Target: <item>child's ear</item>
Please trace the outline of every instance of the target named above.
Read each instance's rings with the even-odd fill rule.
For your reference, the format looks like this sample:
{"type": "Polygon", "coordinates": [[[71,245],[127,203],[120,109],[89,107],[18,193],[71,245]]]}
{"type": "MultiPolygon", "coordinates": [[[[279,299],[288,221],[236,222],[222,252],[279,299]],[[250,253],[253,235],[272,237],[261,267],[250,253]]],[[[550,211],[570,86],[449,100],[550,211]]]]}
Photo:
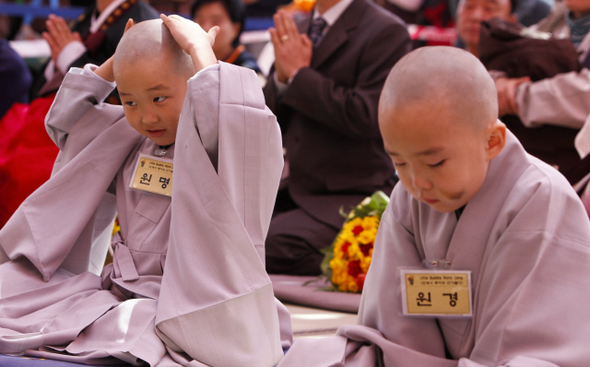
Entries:
{"type": "Polygon", "coordinates": [[[506,139],[506,125],[499,120],[496,120],[492,125],[488,127],[487,133],[486,150],[488,161],[494,158],[501,152],[505,145],[506,139]]]}

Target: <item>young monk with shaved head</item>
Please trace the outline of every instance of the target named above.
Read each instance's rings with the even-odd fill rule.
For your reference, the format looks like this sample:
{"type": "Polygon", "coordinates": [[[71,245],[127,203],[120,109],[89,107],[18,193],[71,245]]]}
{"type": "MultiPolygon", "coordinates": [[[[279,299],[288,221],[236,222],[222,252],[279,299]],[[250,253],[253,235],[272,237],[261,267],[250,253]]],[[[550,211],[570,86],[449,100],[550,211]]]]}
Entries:
{"type": "Polygon", "coordinates": [[[264,268],[263,248],[282,169],[281,135],[274,115],[266,108],[257,75],[251,70],[217,62],[211,47],[217,33],[217,26],[206,33],[198,25],[177,15],[133,25],[125,34],[112,58],[99,67],[90,65],[69,71],[46,120],[47,130],[61,150],[51,179],[25,201],[0,233],[0,353],[33,356],[102,365],[125,362],[135,365],[164,366],[275,366],[291,339],[288,311],[274,298],[271,284],[264,268]],[[114,106],[102,102],[117,85],[123,106],[114,106]],[[106,238],[113,250],[113,262],[102,269],[107,248],[106,238]],[[110,240],[115,213],[119,213],[120,231],[110,240]]]}
{"type": "Polygon", "coordinates": [[[497,104],[494,83],[478,60],[468,52],[449,47],[429,47],[415,50],[400,60],[388,76],[379,104],[379,122],[386,150],[391,157],[401,182],[395,187],[379,228],[371,265],[365,283],[357,325],[342,326],[334,338],[298,340],[278,366],[343,366],[450,367],[515,366],[524,367],[587,366],[590,357],[587,341],[590,336],[590,325],[587,321],[588,292],[584,291],[590,282],[590,224],[579,199],[566,180],[553,168],[526,153],[518,141],[497,119],[497,104]]]}
{"type": "Polygon", "coordinates": [[[394,71],[388,78],[380,100],[379,119],[381,132],[387,137],[384,142],[386,150],[392,159],[398,175],[407,191],[417,199],[428,204],[436,210],[447,212],[460,209],[477,193],[486,177],[490,161],[504,148],[506,132],[504,124],[497,119],[497,100],[489,97],[495,92],[495,85],[483,67],[472,58],[454,50],[443,48],[437,51],[440,55],[431,58],[414,56],[416,63],[410,63],[411,58],[394,71]],[[429,180],[423,166],[413,163],[416,159],[432,168],[444,167],[446,174],[440,182],[429,180]],[[413,71],[418,62],[433,73],[416,75],[413,71]],[[457,75],[465,75],[464,79],[457,75]]]}

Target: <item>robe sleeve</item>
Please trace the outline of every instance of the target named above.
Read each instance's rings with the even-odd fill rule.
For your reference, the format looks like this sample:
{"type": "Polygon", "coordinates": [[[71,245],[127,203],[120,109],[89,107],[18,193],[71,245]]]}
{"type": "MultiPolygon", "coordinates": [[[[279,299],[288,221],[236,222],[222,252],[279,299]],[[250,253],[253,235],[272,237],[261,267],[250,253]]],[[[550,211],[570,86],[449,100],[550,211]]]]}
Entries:
{"type": "Polygon", "coordinates": [[[558,74],[553,77],[530,83],[523,83],[516,88],[516,100],[519,111],[519,117],[525,126],[532,127],[547,124],[571,128],[580,129],[590,113],[590,108],[587,102],[590,98],[590,69],[584,68],[579,72],[573,72],[558,74]]]}
{"type": "Polygon", "coordinates": [[[113,179],[134,145],[139,143],[142,138],[126,121],[121,107],[100,103],[112,89],[112,85],[99,78],[78,69],[67,75],[46,118],[49,133],[61,150],[55,163],[51,178],[24,201],[0,232],[0,263],[11,260],[26,258],[47,283],[59,267],[75,275],[87,271],[99,274],[103,265],[109,238],[109,229],[114,219],[115,211],[114,197],[106,193],[113,179]]]}
{"type": "Polygon", "coordinates": [[[66,76],[46,117],[45,123],[48,134],[60,150],[53,169],[53,173],[57,172],[64,165],[72,159],[109,126],[121,119],[124,115],[121,107],[102,103],[115,87],[115,84],[107,81],[94,74],[95,65],[89,64],[82,68],[72,68],[66,76]],[[73,131],[75,138],[67,139],[73,131]]]}
{"type": "Polygon", "coordinates": [[[267,109],[257,76],[253,71],[228,64],[222,63],[203,70],[190,80],[177,134],[173,180],[171,233],[156,317],[156,329],[161,339],[174,351],[183,352],[199,362],[214,366],[274,366],[282,356],[279,332],[279,322],[272,287],[256,248],[262,246],[268,227],[282,168],[282,154],[280,133],[276,119],[267,109]],[[210,103],[212,97],[216,99],[213,107],[210,103]]]}

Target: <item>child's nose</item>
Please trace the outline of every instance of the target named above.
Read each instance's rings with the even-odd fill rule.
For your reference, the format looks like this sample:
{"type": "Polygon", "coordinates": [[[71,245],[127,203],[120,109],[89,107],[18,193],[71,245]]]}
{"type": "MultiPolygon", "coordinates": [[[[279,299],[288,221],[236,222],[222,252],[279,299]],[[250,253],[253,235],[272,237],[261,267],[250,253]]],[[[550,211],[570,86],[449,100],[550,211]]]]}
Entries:
{"type": "Polygon", "coordinates": [[[428,178],[421,174],[416,174],[415,172],[412,177],[412,184],[416,189],[425,190],[432,188],[432,185],[428,178]]]}
{"type": "Polygon", "coordinates": [[[152,124],[158,121],[157,115],[151,109],[145,108],[142,115],[142,122],[147,125],[152,124]]]}

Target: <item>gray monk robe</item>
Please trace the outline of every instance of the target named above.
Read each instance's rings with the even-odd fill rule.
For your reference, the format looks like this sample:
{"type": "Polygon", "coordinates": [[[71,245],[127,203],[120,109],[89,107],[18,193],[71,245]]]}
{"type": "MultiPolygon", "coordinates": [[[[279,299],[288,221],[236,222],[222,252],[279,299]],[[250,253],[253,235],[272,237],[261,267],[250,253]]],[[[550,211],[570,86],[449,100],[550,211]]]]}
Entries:
{"type": "Polygon", "coordinates": [[[458,220],[456,213],[441,213],[416,200],[400,185],[396,186],[379,228],[372,264],[366,279],[359,315],[359,324],[342,327],[336,337],[319,340],[298,340],[289,351],[279,366],[315,367],[320,366],[472,367],[493,366],[534,367],[562,366],[567,367],[584,367],[590,365],[590,312],[590,223],[582,205],[569,184],[556,170],[527,154],[509,131],[506,146],[499,156],[493,159],[486,179],[481,189],[466,206],[458,220]],[[450,260],[452,270],[472,270],[473,317],[465,319],[449,318],[420,318],[403,316],[399,273],[400,267],[421,267],[422,260],[450,260]]]}
{"type": "Polygon", "coordinates": [[[115,86],[94,75],[91,65],[69,72],[47,118],[48,131],[61,150],[51,179],[25,201],[0,233],[0,353],[33,355],[88,363],[107,363],[101,358],[114,357],[136,365],[145,361],[152,366],[274,366],[282,356],[281,341],[290,342],[289,313],[275,299],[263,263],[264,240],[269,224],[282,167],[282,153],[280,132],[274,116],[266,107],[256,74],[249,70],[221,63],[203,70],[189,80],[175,145],[167,149],[164,157],[174,160],[172,198],[128,189],[129,183],[140,153],[154,155],[154,143],[139,135],[126,121],[121,107],[101,103],[115,86]],[[98,276],[106,249],[102,240],[108,231],[116,210],[120,216],[121,232],[113,239],[114,261],[98,276]]]}

